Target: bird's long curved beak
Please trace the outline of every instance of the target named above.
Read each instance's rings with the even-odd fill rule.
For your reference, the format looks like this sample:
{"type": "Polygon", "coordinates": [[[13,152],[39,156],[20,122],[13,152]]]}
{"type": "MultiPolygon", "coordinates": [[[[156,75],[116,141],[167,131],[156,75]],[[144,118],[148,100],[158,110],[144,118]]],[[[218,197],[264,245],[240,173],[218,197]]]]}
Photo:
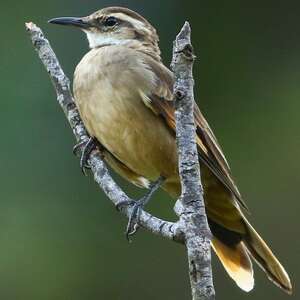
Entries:
{"type": "Polygon", "coordinates": [[[65,25],[73,26],[85,29],[90,27],[90,24],[82,18],[74,17],[58,17],[60,18],[55,18],[48,20],[48,23],[54,24],[65,25]]]}

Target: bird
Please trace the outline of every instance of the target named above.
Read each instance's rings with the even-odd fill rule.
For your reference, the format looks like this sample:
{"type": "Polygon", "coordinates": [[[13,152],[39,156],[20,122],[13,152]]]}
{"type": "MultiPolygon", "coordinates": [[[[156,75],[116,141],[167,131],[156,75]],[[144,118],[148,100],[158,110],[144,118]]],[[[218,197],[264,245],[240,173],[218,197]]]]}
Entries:
{"type": "MultiPolygon", "coordinates": [[[[130,182],[140,187],[148,188],[160,186],[173,198],[178,198],[181,193],[176,142],[175,108],[173,92],[174,74],[162,63],[158,32],[145,18],[136,12],[124,7],[106,7],[84,17],[62,17],[50,19],[48,23],[77,27],[86,34],[90,50],[86,53],[77,66],[74,73],[73,90],[76,105],[92,141],[96,141],[100,146],[104,159],[115,171],[130,182]]],[[[243,291],[249,292],[254,286],[254,278],[252,261],[255,261],[273,283],[289,294],[292,294],[292,285],[288,274],[262,238],[251,225],[246,216],[247,208],[235,183],[229,166],[215,135],[195,102],[194,107],[194,114],[196,130],[196,139],[201,169],[201,178],[203,185],[205,206],[211,231],[213,236],[211,244],[214,251],[229,275],[243,291]]]]}

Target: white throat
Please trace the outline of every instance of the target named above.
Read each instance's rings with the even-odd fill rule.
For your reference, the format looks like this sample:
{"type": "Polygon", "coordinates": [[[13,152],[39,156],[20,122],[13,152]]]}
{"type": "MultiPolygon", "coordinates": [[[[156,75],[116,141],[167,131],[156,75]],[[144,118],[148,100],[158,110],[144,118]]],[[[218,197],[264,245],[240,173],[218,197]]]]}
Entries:
{"type": "Polygon", "coordinates": [[[112,36],[107,36],[97,33],[86,31],[85,31],[89,43],[89,47],[92,48],[94,48],[109,45],[118,45],[127,43],[130,40],[123,39],[125,40],[121,40],[116,38],[112,36]]]}

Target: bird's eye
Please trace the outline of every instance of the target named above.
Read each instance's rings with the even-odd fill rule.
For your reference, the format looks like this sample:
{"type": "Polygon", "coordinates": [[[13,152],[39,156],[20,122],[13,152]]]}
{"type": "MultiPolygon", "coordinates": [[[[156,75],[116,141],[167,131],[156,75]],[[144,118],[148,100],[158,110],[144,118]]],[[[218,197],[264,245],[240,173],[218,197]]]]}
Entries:
{"type": "Polygon", "coordinates": [[[104,25],[110,27],[111,27],[117,24],[117,18],[116,18],[112,16],[110,17],[109,17],[105,20],[104,25]]]}

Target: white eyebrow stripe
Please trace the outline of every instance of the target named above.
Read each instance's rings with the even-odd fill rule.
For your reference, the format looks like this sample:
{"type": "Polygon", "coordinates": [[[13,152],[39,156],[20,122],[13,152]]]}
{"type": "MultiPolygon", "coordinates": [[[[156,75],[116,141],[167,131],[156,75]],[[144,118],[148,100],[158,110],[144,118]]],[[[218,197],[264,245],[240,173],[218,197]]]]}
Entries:
{"type": "Polygon", "coordinates": [[[113,16],[120,19],[128,22],[133,25],[133,27],[137,29],[137,30],[141,30],[146,31],[150,34],[151,34],[151,32],[145,23],[141,21],[127,15],[123,13],[115,13],[111,15],[113,16]]]}

